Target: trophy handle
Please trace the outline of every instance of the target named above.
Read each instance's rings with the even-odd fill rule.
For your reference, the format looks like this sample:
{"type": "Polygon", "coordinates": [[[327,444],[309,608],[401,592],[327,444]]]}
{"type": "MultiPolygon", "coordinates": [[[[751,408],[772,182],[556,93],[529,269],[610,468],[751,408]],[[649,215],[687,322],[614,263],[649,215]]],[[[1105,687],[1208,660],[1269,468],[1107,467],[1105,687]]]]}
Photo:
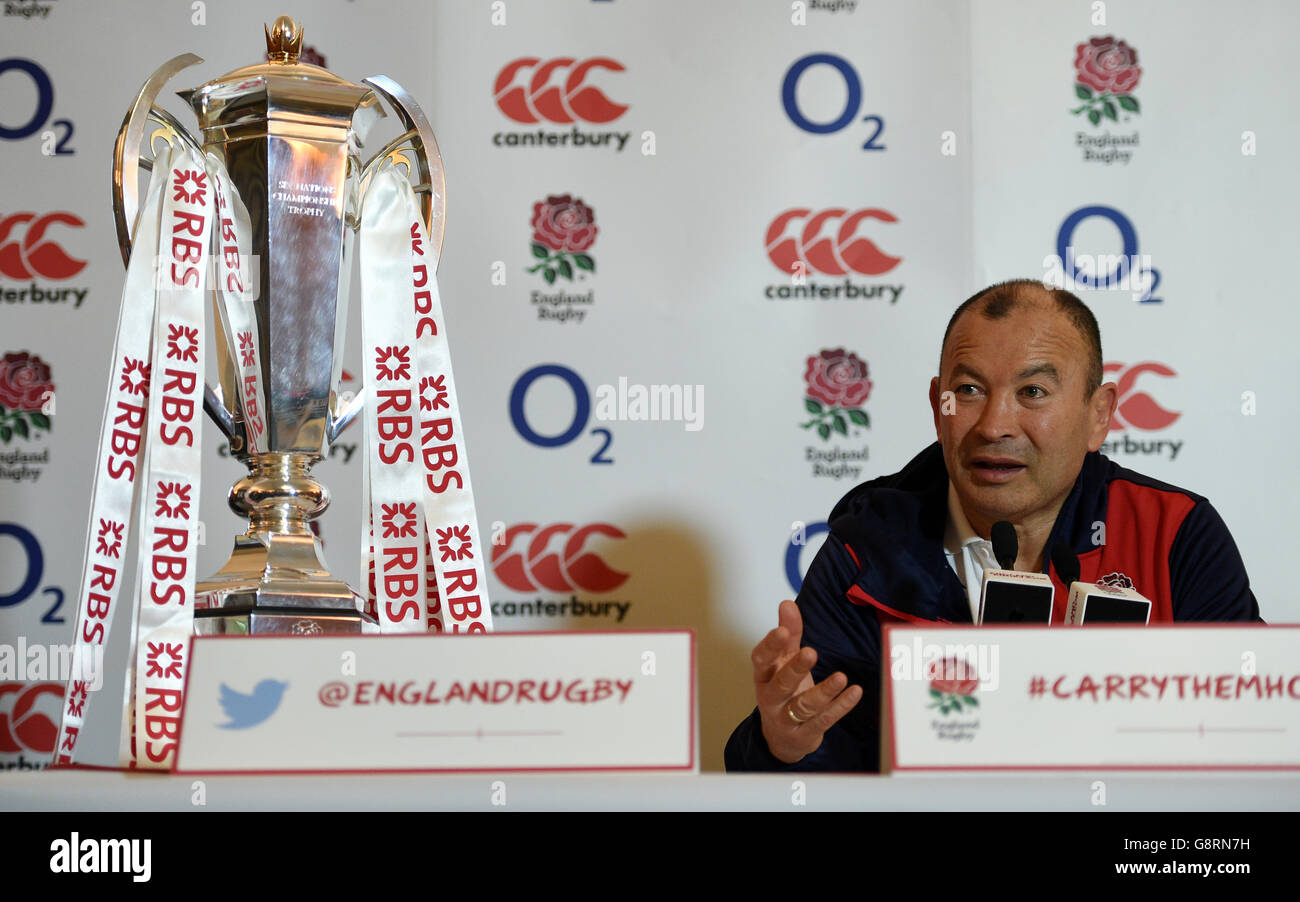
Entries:
{"type": "MultiPolygon", "coordinates": [[[[372,157],[364,167],[360,182],[363,191],[370,178],[388,158],[401,158],[418,177],[418,182],[413,187],[420,205],[434,258],[433,267],[436,272],[443,245],[445,221],[445,173],[439,148],[427,119],[414,99],[397,82],[385,76],[372,76],[361,80],[385,99],[394,107],[406,130],[372,157]],[[416,151],[416,165],[412,167],[410,161],[399,149],[409,142],[416,151]]],[[[364,387],[328,419],[326,426],[326,441],[331,445],[363,410],[366,392],[364,387]]]]}
{"type": "Polygon", "coordinates": [[[430,242],[435,254],[435,273],[443,245],[446,207],[445,194],[445,173],[438,145],[427,119],[414,99],[396,82],[386,76],[372,76],[361,80],[387,100],[395,108],[407,131],[390,143],[367,163],[362,175],[363,184],[387,157],[397,153],[397,148],[409,141],[417,152],[418,183],[413,186],[420,204],[430,242]]]}
{"type": "Polygon", "coordinates": [[[343,406],[336,412],[332,413],[326,424],[326,439],[328,445],[333,445],[338,436],[342,433],[363,410],[366,388],[364,384],[359,391],[343,406]]]}
{"type": "MultiPolygon", "coordinates": [[[[201,57],[187,53],[175,57],[162,65],[149,76],[128,111],[115,141],[113,168],[113,207],[118,240],[124,264],[128,266],[139,207],[137,177],[139,168],[152,169],[152,161],[140,160],[140,149],[149,121],[155,122],[170,136],[187,144],[202,157],[202,150],[186,130],[169,112],[153,104],[167,82],[182,69],[204,62],[201,57]]],[[[205,383],[204,392],[204,409],[230,442],[242,441],[234,416],[226,407],[217,393],[205,383]]]]}
{"type": "Polygon", "coordinates": [[[175,57],[155,70],[145,82],[125,118],[117,136],[114,149],[113,178],[113,204],[118,240],[124,264],[128,264],[139,204],[137,181],[138,169],[142,166],[152,169],[150,161],[140,161],[140,147],[148,121],[152,118],[170,133],[190,145],[202,155],[197,144],[174,118],[163,109],[154,107],[154,102],[167,81],[181,70],[203,62],[203,58],[187,53],[175,57]]]}

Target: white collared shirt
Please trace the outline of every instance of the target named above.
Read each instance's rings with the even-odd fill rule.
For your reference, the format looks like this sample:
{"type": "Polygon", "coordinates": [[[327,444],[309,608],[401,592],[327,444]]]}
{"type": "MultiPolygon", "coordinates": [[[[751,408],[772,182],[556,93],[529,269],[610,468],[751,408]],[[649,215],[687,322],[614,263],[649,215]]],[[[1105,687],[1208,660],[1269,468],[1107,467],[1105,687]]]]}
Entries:
{"type": "Polygon", "coordinates": [[[966,591],[971,608],[972,623],[979,623],[979,608],[983,574],[985,569],[998,569],[999,565],[994,555],[991,542],[981,538],[975,533],[964,513],[954,487],[950,480],[948,496],[948,514],[944,543],[946,557],[966,591]]]}

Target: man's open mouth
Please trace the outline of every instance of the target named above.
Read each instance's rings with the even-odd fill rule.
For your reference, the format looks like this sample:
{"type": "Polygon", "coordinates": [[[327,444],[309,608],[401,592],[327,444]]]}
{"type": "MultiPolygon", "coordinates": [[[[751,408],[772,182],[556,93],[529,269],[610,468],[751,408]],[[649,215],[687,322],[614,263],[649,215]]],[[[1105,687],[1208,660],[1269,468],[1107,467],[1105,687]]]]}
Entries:
{"type": "Polygon", "coordinates": [[[1013,459],[993,458],[981,458],[972,460],[971,468],[974,473],[983,478],[994,480],[1010,478],[1026,468],[1026,465],[1013,459]]]}

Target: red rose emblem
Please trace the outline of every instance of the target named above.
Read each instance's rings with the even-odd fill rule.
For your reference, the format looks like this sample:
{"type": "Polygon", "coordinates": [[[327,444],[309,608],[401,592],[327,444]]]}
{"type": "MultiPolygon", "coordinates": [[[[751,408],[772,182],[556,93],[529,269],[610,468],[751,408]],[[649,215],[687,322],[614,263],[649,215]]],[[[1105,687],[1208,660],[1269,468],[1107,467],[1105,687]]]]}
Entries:
{"type": "Polygon", "coordinates": [[[1128,94],[1138,85],[1142,70],[1138,66],[1137,52],[1124,41],[1116,41],[1113,36],[1091,38],[1087,43],[1077,45],[1075,64],[1079,82],[1099,92],[1115,94],[1128,94]]]}
{"type": "Polygon", "coordinates": [[[562,196],[549,196],[545,202],[534,203],[534,213],[532,221],[535,241],[554,251],[580,252],[590,248],[596,237],[598,230],[594,223],[594,212],[590,207],[566,194],[562,196]]]}
{"type": "Polygon", "coordinates": [[[301,48],[299,58],[301,62],[310,64],[322,68],[326,68],[326,61],[324,56],[312,46],[305,46],[301,48]]]}
{"type": "Polygon", "coordinates": [[[823,350],[819,355],[808,357],[805,375],[808,396],[833,407],[858,407],[868,399],[873,384],[868,377],[868,369],[865,361],[842,349],[823,350]]]}
{"type": "Polygon", "coordinates": [[[1095,581],[1098,585],[1113,588],[1133,589],[1134,585],[1132,581],[1127,575],[1120,572],[1113,572],[1095,581]]]}
{"type": "Polygon", "coordinates": [[[933,663],[929,669],[931,690],[938,693],[972,697],[979,683],[975,667],[963,659],[949,657],[933,663]]]}
{"type": "Polygon", "coordinates": [[[54,391],[50,368],[38,357],[25,352],[5,353],[0,367],[0,404],[12,411],[40,412],[47,399],[47,394],[54,391]]]}

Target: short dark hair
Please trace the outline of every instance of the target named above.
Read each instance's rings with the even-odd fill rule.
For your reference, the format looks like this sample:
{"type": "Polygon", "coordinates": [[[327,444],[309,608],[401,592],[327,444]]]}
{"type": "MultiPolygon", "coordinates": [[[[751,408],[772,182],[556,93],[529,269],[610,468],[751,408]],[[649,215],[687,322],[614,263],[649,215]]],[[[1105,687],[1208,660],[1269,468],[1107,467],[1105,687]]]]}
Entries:
{"type": "Polygon", "coordinates": [[[952,315],[945,331],[941,348],[940,372],[942,376],[942,352],[957,321],[967,312],[974,310],[990,320],[1003,319],[1022,306],[1040,297],[1049,297],[1055,302],[1057,310],[1067,316],[1079,333],[1089,351],[1086,391],[1088,398],[1102,383],[1103,361],[1099,328],[1094,314],[1077,296],[1061,288],[1051,288],[1034,279],[1016,279],[998,283],[981,290],[964,301],[952,315]]]}

